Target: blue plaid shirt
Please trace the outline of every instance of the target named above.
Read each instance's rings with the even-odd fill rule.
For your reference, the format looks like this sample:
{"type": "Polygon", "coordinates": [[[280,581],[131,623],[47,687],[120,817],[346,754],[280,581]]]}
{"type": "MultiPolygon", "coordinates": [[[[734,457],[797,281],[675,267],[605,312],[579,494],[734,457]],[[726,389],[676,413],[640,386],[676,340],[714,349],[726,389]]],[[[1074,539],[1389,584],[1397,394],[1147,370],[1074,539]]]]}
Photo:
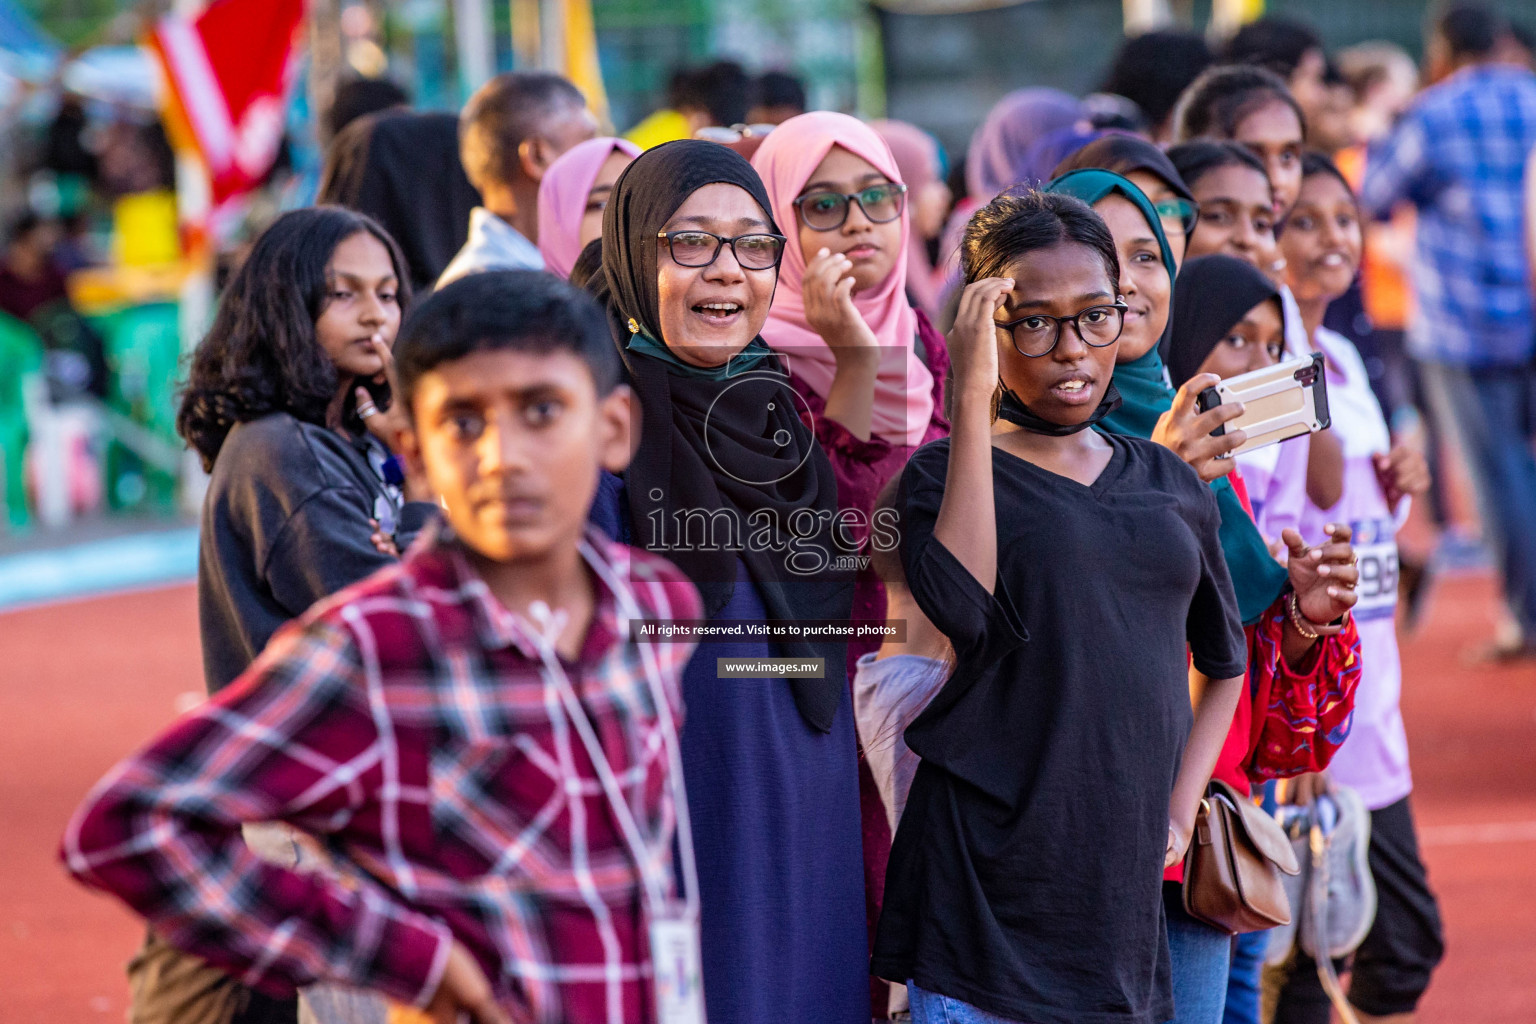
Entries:
{"type": "Polygon", "coordinates": [[[1409,348],[1417,358],[1464,367],[1508,366],[1529,362],[1536,350],[1536,327],[1524,230],[1523,183],[1526,160],[1536,146],[1536,74],[1513,65],[1490,64],[1468,67],[1420,95],[1385,141],[1372,148],[1360,195],[1366,214],[1385,218],[1398,203],[1411,202],[1419,212],[1413,278],[1418,313],[1409,333],[1409,348]]]}

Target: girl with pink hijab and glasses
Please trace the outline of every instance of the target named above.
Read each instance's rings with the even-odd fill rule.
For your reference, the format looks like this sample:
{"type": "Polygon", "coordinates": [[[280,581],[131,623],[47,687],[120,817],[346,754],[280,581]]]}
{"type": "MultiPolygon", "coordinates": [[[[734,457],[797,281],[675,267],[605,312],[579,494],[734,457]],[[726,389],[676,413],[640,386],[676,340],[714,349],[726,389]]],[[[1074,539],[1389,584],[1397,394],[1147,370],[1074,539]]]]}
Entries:
{"type": "MultiPolygon", "coordinates": [[[[752,159],[772,201],[772,215],[788,237],[780,267],[778,288],[761,337],[784,358],[795,391],[805,402],[801,410],[833,464],[844,528],[863,545],[891,544],[900,525],[875,523],[875,498],[921,444],[949,435],[941,397],[949,362],[945,339],[907,298],[911,235],[909,195],[889,146],[874,129],[850,115],[814,111],[786,121],[769,134],[752,159]]],[[[859,699],[932,694],[947,672],[943,637],[918,614],[903,613],[908,626],[904,644],[852,639],[847,649],[861,739],[867,746],[877,739],[864,724],[888,718],[859,699]]],[[[891,779],[875,779],[861,761],[861,804],[869,922],[877,921],[891,834],[886,808],[893,798],[891,779]]],[[[852,615],[857,622],[884,623],[887,613],[885,589],[867,565],[856,580],[852,615]]],[[[873,982],[876,1016],[883,1016],[885,984],[873,982]]]]}
{"type": "Polygon", "coordinates": [[[613,186],[620,173],[640,152],[638,147],[623,138],[597,137],[572,147],[551,164],[540,184],[538,196],[538,246],[545,261],[545,269],[562,278],[569,278],[580,254],[589,243],[601,238],[603,213],[613,186]]]}

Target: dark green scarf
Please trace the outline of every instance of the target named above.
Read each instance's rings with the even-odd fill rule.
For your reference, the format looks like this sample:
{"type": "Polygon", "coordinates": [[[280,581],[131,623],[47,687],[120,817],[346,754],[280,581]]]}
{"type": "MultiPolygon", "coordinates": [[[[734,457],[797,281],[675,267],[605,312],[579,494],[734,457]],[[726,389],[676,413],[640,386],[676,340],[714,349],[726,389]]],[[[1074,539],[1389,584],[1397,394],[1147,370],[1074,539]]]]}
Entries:
{"type": "MultiPolygon", "coordinates": [[[[1241,618],[1245,624],[1255,623],[1282,593],[1288,578],[1286,570],[1276,562],[1227,476],[1210,483],[1221,514],[1219,536],[1237,597],[1241,618]]],[[[1122,397],[1122,406],[1099,424],[1099,429],[1123,435],[1150,438],[1160,416],[1170,409],[1174,392],[1168,383],[1158,344],[1138,359],[1116,366],[1112,381],[1122,397]]],[[[1070,171],[1047,185],[1045,190],[1074,196],[1091,206],[1112,193],[1123,195],[1142,212],[1159,243],[1164,263],[1172,279],[1176,270],[1172,252],[1156,212],[1147,196],[1127,178],[1099,168],[1070,171]]],[[[1171,307],[1164,335],[1172,329],[1173,317],[1171,307]]]]}
{"type": "Polygon", "coordinates": [[[634,327],[632,321],[630,338],[625,348],[629,350],[661,361],[672,375],[720,381],[750,373],[760,368],[765,361],[774,359],[774,352],[760,336],[755,338],[739,353],[724,364],[714,367],[701,367],[680,359],[663,344],[645,332],[634,327]]]}

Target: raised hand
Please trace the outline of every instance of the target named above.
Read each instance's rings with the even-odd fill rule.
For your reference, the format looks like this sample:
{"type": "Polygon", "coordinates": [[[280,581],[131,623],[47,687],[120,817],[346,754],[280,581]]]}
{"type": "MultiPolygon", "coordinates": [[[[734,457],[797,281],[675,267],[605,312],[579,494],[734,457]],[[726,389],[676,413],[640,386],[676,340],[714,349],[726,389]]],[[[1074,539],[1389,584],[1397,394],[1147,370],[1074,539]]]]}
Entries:
{"type": "Polygon", "coordinates": [[[1288,550],[1287,568],[1301,614],[1316,632],[1326,634],[1337,633],[1342,626],[1329,625],[1344,615],[1359,600],[1354,589],[1359,577],[1354,550],[1350,542],[1353,533],[1347,525],[1331,524],[1326,527],[1331,540],[1315,547],[1308,547],[1297,530],[1287,528],[1281,533],[1288,550]]]}
{"type": "Polygon", "coordinates": [[[962,292],[954,324],[947,338],[957,396],[984,397],[989,401],[999,382],[999,370],[995,314],[1014,285],[1012,278],[987,278],[971,283],[962,292]]]}
{"type": "Polygon", "coordinates": [[[1206,373],[1195,376],[1177,390],[1170,410],[1160,417],[1150,437],[1153,441],[1170,449],[1199,473],[1202,480],[1209,482],[1230,473],[1236,464],[1235,460],[1223,457],[1246,441],[1246,434],[1240,429],[1230,430],[1219,436],[1211,435],[1214,430],[1241,415],[1243,411],[1242,403],[1226,403],[1204,413],[1198,411],[1197,399],[1200,392],[1219,383],[1218,375],[1206,373]]]}
{"type": "MultiPolygon", "coordinates": [[[[360,386],[355,389],[356,406],[366,428],[393,453],[398,455],[404,449],[400,437],[410,427],[409,419],[401,400],[394,358],[389,346],[377,335],[370,340],[383,365],[381,375],[388,384],[392,403],[386,408],[379,408],[368,391],[360,386]]],[[[405,479],[403,490],[406,501],[433,501],[432,489],[420,471],[408,459],[404,466],[405,479]]]]}
{"type": "Polygon", "coordinates": [[[954,325],[948,337],[954,380],[954,414],[952,418],[951,449],[944,494],[933,534],[989,593],[995,588],[997,576],[997,533],[992,470],[992,398],[999,386],[998,335],[994,315],[1015,282],[1008,278],[988,278],[968,284],[962,293],[954,325]]]}
{"type": "Polygon", "coordinates": [[[1399,444],[1386,453],[1378,453],[1372,457],[1373,465],[1388,506],[1394,510],[1403,497],[1421,495],[1427,491],[1432,481],[1427,460],[1421,452],[1407,445],[1399,444]]]}
{"type": "MultiPolygon", "coordinates": [[[[878,340],[853,303],[852,261],[823,247],[808,264],[803,281],[802,292],[808,324],[824,339],[836,362],[834,379],[826,395],[825,416],[841,424],[850,434],[867,441],[872,433],[874,392],[881,356],[878,340]]],[[[789,356],[792,371],[794,355],[792,351],[789,356]]]]}
{"type": "Polygon", "coordinates": [[[374,547],[382,554],[398,558],[399,550],[393,538],[383,532],[377,520],[370,518],[369,522],[372,529],[370,540],[374,547]]]}
{"type": "Polygon", "coordinates": [[[409,425],[402,403],[398,399],[399,392],[395,363],[391,348],[376,334],[370,342],[383,363],[382,375],[390,390],[391,401],[388,407],[379,407],[365,387],[358,386],[354,393],[358,412],[366,428],[393,452],[399,452],[399,433],[409,425]]]}
{"type": "Polygon", "coordinates": [[[844,255],[822,248],[808,264],[803,279],[802,292],[807,322],[826,342],[839,362],[849,358],[875,358],[878,354],[877,339],[851,300],[854,284],[852,261],[844,255]]]}

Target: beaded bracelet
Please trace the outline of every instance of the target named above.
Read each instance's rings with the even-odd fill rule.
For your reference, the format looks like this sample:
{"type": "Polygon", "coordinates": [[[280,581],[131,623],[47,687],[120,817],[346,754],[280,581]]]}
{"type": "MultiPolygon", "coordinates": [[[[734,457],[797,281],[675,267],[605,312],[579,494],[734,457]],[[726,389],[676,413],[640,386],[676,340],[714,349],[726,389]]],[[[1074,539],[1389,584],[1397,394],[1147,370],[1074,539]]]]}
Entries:
{"type": "Polygon", "coordinates": [[[1305,640],[1314,641],[1325,635],[1334,635],[1341,631],[1348,620],[1348,611],[1333,622],[1325,625],[1314,624],[1301,613],[1298,594],[1293,590],[1290,598],[1289,616],[1292,625],[1305,640]]]}

